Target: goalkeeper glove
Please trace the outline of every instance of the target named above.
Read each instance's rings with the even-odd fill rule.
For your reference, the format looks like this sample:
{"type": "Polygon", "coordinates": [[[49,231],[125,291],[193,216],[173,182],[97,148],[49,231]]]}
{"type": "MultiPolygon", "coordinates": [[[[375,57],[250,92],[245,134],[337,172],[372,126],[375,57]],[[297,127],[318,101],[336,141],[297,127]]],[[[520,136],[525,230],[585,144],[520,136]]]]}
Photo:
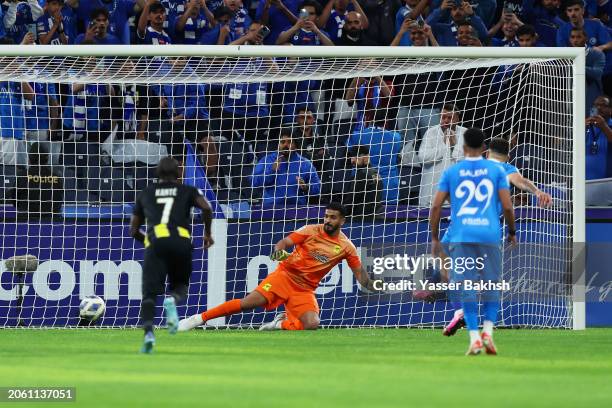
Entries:
{"type": "Polygon", "coordinates": [[[274,251],[270,256],[270,259],[274,261],[281,261],[286,259],[290,254],[285,250],[276,250],[278,251],[274,251]]]}

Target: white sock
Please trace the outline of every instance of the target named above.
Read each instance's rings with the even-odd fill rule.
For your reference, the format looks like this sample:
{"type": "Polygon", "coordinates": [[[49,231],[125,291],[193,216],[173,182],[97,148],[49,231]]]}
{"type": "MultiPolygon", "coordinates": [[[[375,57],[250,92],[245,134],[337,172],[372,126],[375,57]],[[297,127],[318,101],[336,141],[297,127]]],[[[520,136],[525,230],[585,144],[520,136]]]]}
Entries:
{"type": "Polygon", "coordinates": [[[462,308],[461,309],[457,309],[454,313],[454,316],[463,315],[464,315],[464,312],[462,308]]]}
{"type": "Polygon", "coordinates": [[[489,335],[490,336],[494,335],[493,334],[494,323],[492,321],[486,320],[483,323],[483,332],[489,335]]]}
{"type": "Polygon", "coordinates": [[[471,344],[475,342],[476,340],[480,340],[480,335],[478,331],[479,330],[470,330],[469,332],[470,338],[470,342],[471,344]]]}

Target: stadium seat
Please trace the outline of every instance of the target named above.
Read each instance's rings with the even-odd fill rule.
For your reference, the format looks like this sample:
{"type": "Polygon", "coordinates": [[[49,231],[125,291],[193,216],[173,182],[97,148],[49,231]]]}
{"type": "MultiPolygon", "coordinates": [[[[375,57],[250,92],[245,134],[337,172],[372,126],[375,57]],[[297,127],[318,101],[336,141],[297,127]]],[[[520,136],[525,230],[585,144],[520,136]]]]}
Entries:
{"type": "Polygon", "coordinates": [[[227,187],[235,189],[243,187],[250,188],[250,180],[243,176],[246,174],[250,176],[252,174],[254,155],[248,143],[240,140],[236,140],[231,142],[223,142],[219,143],[219,178],[226,180],[227,187]]]}
{"type": "Polygon", "coordinates": [[[64,195],[64,203],[86,203],[90,201],[90,197],[87,191],[71,189],[72,190],[65,190],[64,195]]]}
{"type": "Polygon", "coordinates": [[[87,179],[88,185],[87,189],[90,195],[95,195],[100,201],[117,203],[128,202],[133,202],[135,199],[135,192],[134,188],[127,185],[124,173],[120,170],[109,167],[104,167],[96,166],[88,168],[88,177],[87,179]]]}
{"type": "Polygon", "coordinates": [[[133,178],[134,182],[134,189],[139,192],[151,183],[155,182],[157,179],[156,166],[149,166],[141,162],[136,162],[134,168],[134,174],[133,178]]]}
{"type": "Polygon", "coordinates": [[[399,169],[400,176],[399,195],[399,204],[410,204],[418,198],[418,193],[420,181],[420,173],[419,169],[409,166],[400,166],[399,169]]]}
{"type": "Polygon", "coordinates": [[[0,165],[0,200],[3,200],[7,197],[10,190],[16,187],[17,178],[16,173],[17,168],[13,165],[0,165]]]}

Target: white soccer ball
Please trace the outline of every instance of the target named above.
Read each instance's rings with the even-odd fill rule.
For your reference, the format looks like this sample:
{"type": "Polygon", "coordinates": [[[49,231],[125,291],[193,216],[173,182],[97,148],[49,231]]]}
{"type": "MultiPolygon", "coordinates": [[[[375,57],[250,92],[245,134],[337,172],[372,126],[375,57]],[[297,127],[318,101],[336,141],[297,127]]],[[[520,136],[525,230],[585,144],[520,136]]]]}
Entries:
{"type": "Polygon", "coordinates": [[[82,319],[92,322],[94,322],[100,318],[104,314],[105,310],[105,303],[103,299],[94,295],[86,296],[81,302],[79,306],[79,314],[82,319]]]}

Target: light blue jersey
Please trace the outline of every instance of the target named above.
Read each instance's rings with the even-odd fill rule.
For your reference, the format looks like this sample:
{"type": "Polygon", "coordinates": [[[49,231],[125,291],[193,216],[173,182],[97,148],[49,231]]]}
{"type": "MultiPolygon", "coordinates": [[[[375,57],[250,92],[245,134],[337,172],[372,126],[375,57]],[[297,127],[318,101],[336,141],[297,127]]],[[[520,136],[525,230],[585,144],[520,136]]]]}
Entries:
{"type": "MultiPolygon", "coordinates": [[[[512,174],[516,173],[520,174],[517,168],[513,165],[509,163],[505,162],[501,162],[491,159],[488,160],[499,165],[503,170],[507,177],[512,174]]],[[[449,223],[441,242],[446,243],[450,242],[450,237],[452,234],[451,229],[452,223],[449,223]]],[[[499,206],[498,211],[501,216],[502,211],[501,202],[498,202],[499,206]]],[[[510,184],[509,179],[508,182],[510,184]]]]}
{"type": "Polygon", "coordinates": [[[450,193],[452,227],[447,231],[444,242],[457,243],[482,243],[499,244],[501,237],[501,230],[499,209],[501,205],[498,194],[499,190],[510,189],[507,176],[499,164],[482,158],[466,158],[445,171],[440,179],[438,191],[450,193]]]}
{"type": "Polygon", "coordinates": [[[519,173],[518,169],[513,165],[507,162],[501,162],[493,159],[489,159],[490,161],[499,165],[506,175],[506,176],[510,176],[510,175],[515,173],[519,173]]]}
{"type": "MultiPolygon", "coordinates": [[[[507,162],[502,162],[492,159],[488,159],[498,165],[499,165],[506,175],[509,184],[511,184],[509,178],[510,175],[515,173],[519,174],[519,172],[517,168],[513,165],[507,162]]],[[[499,202],[498,205],[498,211],[501,216],[503,208],[502,210],[501,202],[499,202]]]]}

